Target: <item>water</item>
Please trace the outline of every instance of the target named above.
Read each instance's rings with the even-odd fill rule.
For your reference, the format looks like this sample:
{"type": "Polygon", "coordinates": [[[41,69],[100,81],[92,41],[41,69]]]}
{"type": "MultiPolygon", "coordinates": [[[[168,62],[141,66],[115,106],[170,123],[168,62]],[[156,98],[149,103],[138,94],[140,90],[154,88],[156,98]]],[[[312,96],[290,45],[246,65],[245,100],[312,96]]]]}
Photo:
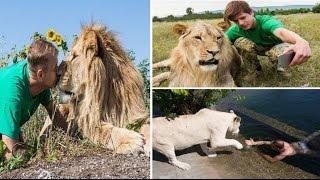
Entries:
{"type": "MultiPolygon", "coordinates": [[[[281,139],[290,142],[298,141],[306,137],[313,132],[320,130],[320,115],[319,111],[320,103],[320,90],[309,89],[297,90],[279,89],[275,90],[271,89],[265,90],[260,89],[258,90],[250,89],[252,90],[238,90],[220,101],[217,106],[217,109],[225,111],[232,109],[242,118],[240,130],[241,135],[246,139],[253,138],[256,140],[272,140],[281,139]],[[244,100],[237,101],[234,97],[238,95],[243,96],[244,100]]],[[[284,159],[284,162],[307,172],[320,176],[320,158],[316,158],[299,155],[298,155],[284,159]]]]}
{"type": "Polygon", "coordinates": [[[237,92],[241,95],[245,96],[245,100],[239,104],[247,108],[266,115],[273,118],[278,119],[278,120],[296,128],[310,133],[320,129],[320,90],[288,90],[282,89],[274,90],[268,89],[270,90],[240,90],[237,92]]]}

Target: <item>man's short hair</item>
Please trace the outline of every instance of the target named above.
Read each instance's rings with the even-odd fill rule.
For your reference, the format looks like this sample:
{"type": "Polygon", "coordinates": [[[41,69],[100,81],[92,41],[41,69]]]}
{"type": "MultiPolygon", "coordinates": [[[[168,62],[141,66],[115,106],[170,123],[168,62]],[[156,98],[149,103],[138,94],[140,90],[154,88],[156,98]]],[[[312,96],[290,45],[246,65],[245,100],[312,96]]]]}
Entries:
{"type": "Polygon", "coordinates": [[[230,21],[232,21],[236,18],[239,13],[251,13],[252,11],[251,7],[249,5],[246,1],[240,0],[236,0],[229,2],[226,7],[224,13],[224,21],[230,24],[230,21]]]}
{"type": "Polygon", "coordinates": [[[33,41],[29,48],[27,57],[29,65],[30,71],[34,73],[39,67],[44,68],[42,69],[47,70],[48,61],[49,55],[56,57],[58,56],[58,49],[51,43],[43,39],[38,39],[34,41],[33,41]]]}

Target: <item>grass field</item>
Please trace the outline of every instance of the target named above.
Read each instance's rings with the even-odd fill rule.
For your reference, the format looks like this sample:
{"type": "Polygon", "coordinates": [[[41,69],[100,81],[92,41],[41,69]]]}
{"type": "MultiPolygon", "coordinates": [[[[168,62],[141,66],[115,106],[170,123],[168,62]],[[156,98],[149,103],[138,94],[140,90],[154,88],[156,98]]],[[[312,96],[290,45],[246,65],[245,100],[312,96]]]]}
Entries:
{"type": "MultiPolygon", "coordinates": [[[[287,78],[277,74],[267,58],[260,56],[259,57],[263,70],[261,74],[251,81],[245,81],[244,78],[245,74],[241,72],[240,83],[245,87],[300,87],[304,86],[315,87],[320,87],[320,61],[319,63],[320,55],[320,32],[318,28],[320,24],[320,14],[310,13],[306,14],[281,15],[277,16],[284,24],[287,29],[295,32],[308,41],[312,50],[312,57],[305,63],[299,66],[292,67],[288,71],[293,75],[289,78],[287,78]]],[[[173,33],[172,30],[173,25],[177,23],[188,24],[192,24],[198,20],[191,20],[193,21],[173,22],[157,22],[153,23],[153,63],[159,62],[168,58],[169,58],[171,50],[178,44],[178,36],[173,33]]],[[[208,23],[215,24],[223,19],[216,19],[214,20],[203,20],[208,23]]],[[[165,70],[157,70],[153,72],[153,76],[154,76],[165,70]]],[[[165,82],[160,86],[165,86],[169,83],[165,82]]],[[[245,70],[243,66],[241,70],[245,70]]]]}

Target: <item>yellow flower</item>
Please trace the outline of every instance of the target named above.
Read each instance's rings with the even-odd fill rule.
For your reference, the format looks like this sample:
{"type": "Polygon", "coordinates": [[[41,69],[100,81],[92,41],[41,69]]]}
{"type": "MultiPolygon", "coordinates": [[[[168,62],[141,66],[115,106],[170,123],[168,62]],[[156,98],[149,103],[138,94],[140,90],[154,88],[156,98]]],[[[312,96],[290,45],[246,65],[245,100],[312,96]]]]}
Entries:
{"type": "Polygon", "coordinates": [[[30,46],[25,46],[25,53],[28,54],[30,46]]]}
{"type": "Polygon", "coordinates": [[[61,46],[63,41],[62,37],[61,36],[57,34],[56,36],[56,40],[55,41],[58,46],[61,46]]]}
{"type": "Polygon", "coordinates": [[[52,29],[49,29],[46,34],[48,39],[51,41],[56,41],[56,37],[57,33],[52,29]]]}

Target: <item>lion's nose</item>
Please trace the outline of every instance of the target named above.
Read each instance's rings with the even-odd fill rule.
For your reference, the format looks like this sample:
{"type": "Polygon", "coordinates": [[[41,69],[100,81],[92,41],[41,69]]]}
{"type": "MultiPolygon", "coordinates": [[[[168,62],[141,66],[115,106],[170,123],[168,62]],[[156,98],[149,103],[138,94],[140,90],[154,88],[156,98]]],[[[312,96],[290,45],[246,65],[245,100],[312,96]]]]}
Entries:
{"type": "Polygon", "coordinates": [[[212,56],[214,56],[218,53],[220,52],[218,51],[213,51],[207,50],[208,53],[212,54],[212,56]]]}
{"type": "Polygon", "coordinates": [[[62,61],[58,68],[57,73],[57,81],[58,83],[62,75],[65,70],[67,65],[66,65],[65,61],[62,61]]]}

